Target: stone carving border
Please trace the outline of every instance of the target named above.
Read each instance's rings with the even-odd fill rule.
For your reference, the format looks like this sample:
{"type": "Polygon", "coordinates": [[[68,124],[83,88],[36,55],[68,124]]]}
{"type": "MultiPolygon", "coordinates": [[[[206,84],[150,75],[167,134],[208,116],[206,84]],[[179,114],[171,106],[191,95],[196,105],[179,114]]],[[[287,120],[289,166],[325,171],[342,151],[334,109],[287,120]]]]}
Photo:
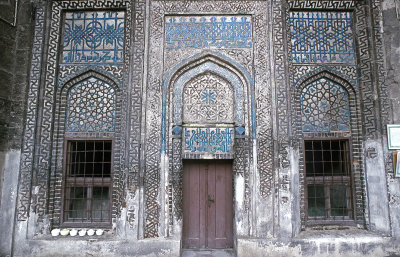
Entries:
{"type": "MultiPolygon", "coordinates": [[[[384,41],[382,29],[383,19],[382,0],[372,0],[371,4],[372,6],[372,11],[374,15],[373,25],[375,58],[376,58],[375,67],[377,74],[375,80],[375,84],[378,89],[379,97],[379,111],[381,119],[380,122],[380,131],[382,135],[383,140],[383,145],[386,146],[387,144],[387,132],[386,125],[391,123],[390,113],[392,113],[392,106],[390,103],[389,90],[388,85],[385,80],[387,75],[384,62],[385,58],[384,47],[384,41]]],[[[393,154],[388,151],[388,147],[383,147],[384,151],[386,172],[393,172],[393,154]]],[[[397,15],[399,15],[400,1],[396,0],[396,7],[397,15]]],[[[397,17],[400,19],[400,16],[397,17]]]]}
{"type": "Polygon", "coordinates": [[[346,10],[353,8],[358,0],[290,0],[288,1],[289,5],[289,8],[292,9],[298,8],[299,9],[323,9],[346,10]]]}
{"type": "Polygon", "coordinates": [[[42,64],[42,57],[44,45],[45,29],[45,22],[46,4],[42,3],[37,6],[35,17],[35,25],[33,41],[32,54],[27,102],[26,122],[25,124],[21,158],[18,192],[17,207],[17,219],[21,221],[28,219],[30,209],[31,187],[31,182],[33,174],[33,169],[35,165],[34,161],[36,126],[38,111],[37,107],[39,102],[39,96],[41,80],[42,64]]]}
{"type": "Polygon", "coordinates": [[[289,18],[287,4],[287,0],[274,0],[272,3],[272,12],[273,20],[272,24],[273,46],[273,54],[274,68],[273,72],[275,88],[274,95],[275,114],[274,121],[274,138],[278,138],[274,147],[275,173],[273,177],[273,184],[269,187],[275,189],[276,208],[274,215],[279,216],[279,220],[275,222],[275,229],[280,231],[280,233],[288,233],[290,224],[289,217],[285,219],[285,215],[280,215],[280,213],[292,213],[292,199],[290,177],[290,162],[289,153],[291,145],[291,122],[290,112],[291,104],[289,87],[288,49],[287,42],[289,42],[286,36],[290,35],[290,30],[288,26],[289,18]]]}
{"type": "MultiPolygon", "coordinates": [[[[142,157],[140,152],[142,119],[142,104],[144,72],[145,54],[145,36],[146,4],[146,0],[136,0],[132,6],[133,12],[132,22],[128,24],[134,26],[129,31],[134,34],[130,42],[126,42],[127,46],[129,44],[130,48],[125,48],[127,49],[126,53],[132,55],[132,60],[128,60],[131,68],[125,74],[125,81],[129,81],[131,87],[127,96],[129,100],[127,106],[131,106],[125,117],[126,119],[131,121],[127,128],[129,131],[128,135],[129,140],[127,140],[129,149],[129,153],[122,152],[121,160],[129,160],[127,163],[123,162],[121,167],[123,174],[127,174],[127,187],[131,200],[135,197],[139,183],[139,177],[144,175],[140,171],[144,169],[141,161],[142,157]]],[[[135,221],[135,215],[137,216],[138,209],[137,211],[134,205],[127,205],[127,217],[130,228],[132,228],[135,221]]]]}
{"type": "Polygon", "coordinates": [[[354,10],[355,17],[358,49],[356,49],[359,56],[358,60],[358,64],[360,68],[359,75],[361,96],[363,105],[363,134],[366,139],[376,137],[377,122],[376,103],[374,99],[375,92],[373,77],[374,72],[372,63],[373,55],[371,52],[368,18],[368,7],[359,3],[354,10]]]}
{"type": "Polygon", "coordinates": [[[123,85],[123,81],[122,81],[124,73],[123,64],[111,65],[94,64],[86,65],[65,65],[61,64],[59,66],[58,87],[60,87],[68,81],[79,74],[81,74],[89,70],[95,70],[101,73],[107,74],[107,76],[118,82],[122,87],[123,85]],[[64,75],[63,77],[61,73],[59,72],[63,69],[61,68],[67,68],[67,70],[64,75]]]}

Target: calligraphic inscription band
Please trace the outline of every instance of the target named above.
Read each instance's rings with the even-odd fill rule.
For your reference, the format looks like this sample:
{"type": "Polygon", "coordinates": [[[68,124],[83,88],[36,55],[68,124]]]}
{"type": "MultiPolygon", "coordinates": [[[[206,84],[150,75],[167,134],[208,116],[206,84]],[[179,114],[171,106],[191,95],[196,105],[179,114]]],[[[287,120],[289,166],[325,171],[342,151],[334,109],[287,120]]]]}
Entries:
{"type": "Polygon", "coordinates": [[[185,153],[232,153],[233,150],[234,132],[233,128],[184,128],[184,143],[183,147],[185,153]]]}
{"type": "Polygon", "coordinates": [[[252,44],[251,33],[252,29],[250,17],[242,16],[192,16],[190,17],[181,16],[177,17],[168,17],[166,20],[165,34],[167,46],[167,49],[176,49],[195,48],[199,49],[206,48],[251,48],[252,44]]]}

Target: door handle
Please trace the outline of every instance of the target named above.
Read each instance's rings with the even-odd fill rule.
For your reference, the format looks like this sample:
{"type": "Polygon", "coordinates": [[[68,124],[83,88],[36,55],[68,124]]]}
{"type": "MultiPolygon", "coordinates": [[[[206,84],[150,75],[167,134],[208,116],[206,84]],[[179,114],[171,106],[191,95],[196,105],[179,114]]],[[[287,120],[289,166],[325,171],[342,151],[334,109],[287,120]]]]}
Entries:
{"type": "Polygon", "coordinates": [[[211,203],[214,203],[214,199],[212,199],[210,195],[208,195],[207,204],[209,208],[211,207],[211,203]]]}

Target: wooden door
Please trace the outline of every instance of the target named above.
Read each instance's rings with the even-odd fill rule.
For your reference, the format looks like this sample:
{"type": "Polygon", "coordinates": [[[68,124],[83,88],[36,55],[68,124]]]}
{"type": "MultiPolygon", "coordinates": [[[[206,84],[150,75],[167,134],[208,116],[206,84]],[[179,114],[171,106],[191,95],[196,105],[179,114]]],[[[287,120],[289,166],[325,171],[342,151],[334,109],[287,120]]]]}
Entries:
{"type": "Polygon", "coordinates": [[[199,161],[185,161],[183,175],[183,248],[233,248],[232,228],[233,224],[232,169],[232,162],[225,160],[215,160],[199,161]]]}

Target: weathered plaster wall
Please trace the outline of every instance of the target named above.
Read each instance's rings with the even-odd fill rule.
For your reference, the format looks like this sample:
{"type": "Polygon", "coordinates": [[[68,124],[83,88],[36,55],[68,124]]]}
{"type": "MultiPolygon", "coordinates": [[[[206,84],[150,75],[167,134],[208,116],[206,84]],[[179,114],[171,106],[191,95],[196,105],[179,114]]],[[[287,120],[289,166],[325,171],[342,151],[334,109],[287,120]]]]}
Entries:
{"type": "Polygon", "coordinates": [[[19,170],[20,151],[16,150],[11,150],[4,153],[0,153],[0,157],[4,157],[4,162],[1,167],[3,174],[2,181],[3,185],[1,194],[0,215],[0,255],[9,254],[11,250],[14,219],[16,199],[17,195],[18,176],[19,170]]]}
{"type": "Polygon", "coordinates": [[[109,257],[114,256],[131,256],[154,257],[176,257],[180,255],[180,242],[178,241],[161,239],[153,239],[134,241],[121,238],[120,239],[103,237],[102,239],[74,238],[69,237],[65,238],[60,237],[56,239],[49,237],[45,238],[25,241],[20,241],[22,247],[16,248],[13,256],[23,257],[28,256],[105,256],[109,257]]]}
{"type": "Polygon", "coordinates": [[[394,241],[387,237],[382,237],[372,233],[365,232],[365,230],[351,229],[338,231],[334,229],[329,231],[307,231],[287,242],[271,240],[270,241],[253,239],[238,239],[238,256],[265,256],[265,252],[270,256],[284,257],[285,256],[297,257],[306,256],[316,256],[337,257],[341,256],[350,257],[358,257],[365,256],[369,257],[398,256],[399,249],[394,241]]]}
{"type": "MultiPolygon", "coordinates": [[[[391,123],[396,124],[400,124],[400,45],[400,1],[396,0],[383,0],[383,32],[385,47],[385,53],[386,81],[389,91],[392,110],[392,119],[391,123]]],[[[400,183],[399,178],[394,178],[393,172],[388,175],[388,190],[391,224],[392,234],[396,239],[400,239],[400,183]]],[[[390,151],[391,155],[395,151],[390,151]]]]}
{"type": "MultiPolygon", "coordinates": [[[[23,130],[26,92],[28,81],[28,73],[30,65],[29,59],[32,45],[32,6],[30,0],[23,0],[18,3],[17,13],[12,13],[13,10],[6,5],[1,7],[5,10],[9,11],[7,21],[0,19],[0,256],[4,256],[11,253],[12,238],[17,190],[19,169],[20,153],[23,130]],[[16,14],[16,27],[12,21],[16,14]]],[[[5,15],[3,11],[1,15],[5,15]]]]}
{"type": "Polygon", "coordinates": [[[383,30],[385,46],[386,66],[387,73],[386,82],[389,87],[391,102],[392,100],[393,123],[396,124],[400,123],[400,53],[400,1],[396,0],[383,0],[383,30]]]}
{"type": "Polygon", "coordinates": [[[376,156],[366,156],[365,162],[366,176],[366,188],[368,196],[368,203],[366,207],[369,214],[369,219],[367,222],[370,230],[374,231],[386,236],[390,235],[390,222],[388,205],[387,190],[386,177],[381,142],[376,140],[368,140],[364,142],[366,153],[368,149],[376,149],[376,156]]]}

